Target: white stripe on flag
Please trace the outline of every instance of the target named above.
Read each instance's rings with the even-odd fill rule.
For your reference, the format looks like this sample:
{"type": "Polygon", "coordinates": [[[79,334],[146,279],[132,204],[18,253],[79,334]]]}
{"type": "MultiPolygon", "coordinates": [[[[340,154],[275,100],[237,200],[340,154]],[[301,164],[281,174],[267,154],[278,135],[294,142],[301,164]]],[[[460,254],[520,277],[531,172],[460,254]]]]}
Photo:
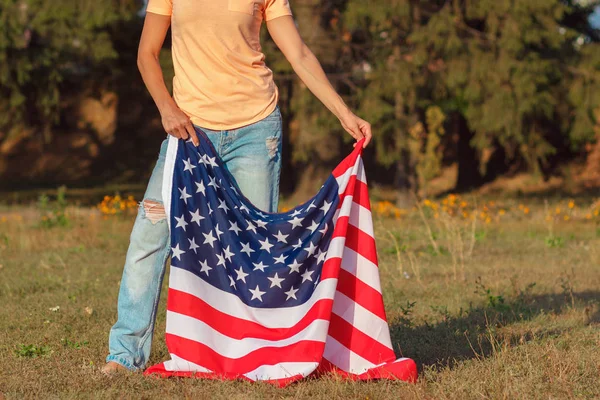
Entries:
{"type": "Polygon", "coordinates": [[[346,170],[344,173],[336,178],[339,187],[338,192],[340,194],[344,193],[346,189],[348,183],[352,175],[356,175],[356,179],[366,184],[366,178],[363,165],[362,157],[359,156],[354,165],[346,170]]]}
{"type": "Polygon", "coordinates": [[[381,289],[379,275],[379,270],[376,264],[373,263],[369,260],[348,247],[345,247],[342,257],[341,268],[355,276],[361,281],[368,285],[380,293],[381,293],[381,289]]]}
{"type": "Polygon", "coordinates": [[[337,279],[332,278],[321,281],[308,301],[303,304],[293,307],[269,308],[257,308],[246,305],[235,295],[216,288],[190,272],[181,268],[172,267],[170,272],[169,283],[170,288],[190,294],[202,300],[220,312],[249,321],[255,322],[267,328],[289,328],[295,326],[306,314],[317,301],[324,299],[333,299],[337,285],[337,279]]]}
{"type": "Polygon", "coordinates": [[[381,344],[393,350],[389,329],[387,322],[360,305],[342,293],[337,291],[333,305],[333,313],[344,319],[354,327],[381,344]]]}
{"type": "Polygon", "coordinates": [[[213,372],[201,366],[186,360],[174,354],[170,354],[172,359],[163,363],[165,370],[170,371],[196,372],[208,373],[213,372]]]}
{"type": "Polygon", "coordinates": [[[325,342],[326,337],[329,325],[329,321],[317,319],[311,323],[301,331],[294,335],[281,340],[268,340],[253,338],[234,339],[223,334],[217,331],[207,324],[195,318],[169,311],[167,311],[167,319],[166,334],[172,334],[187,339],[204,344],[220,355],[224,357],[235,359],[243,357],[254,351],[267,347],[274,347],[276,348],[288,346],[305,340],[319,342],[325,342]]]}
{"type": "Polygon", "coordinates": [[[343,217],[349,217],[349,223],[362,231],[372,237],[374,236],[371,211],[359,204],[355,202],[352,195],[344,196],[342,207],[338,210],[336,215],[338,218],[343,217]],[[350,203],[348,205],[344,203],[350,203]]]}
{"type": "Polygon", "coordinates": [[[341,268],[355,276],[363,282],[371,287],[381,293],[381,289],[379,275],[379,271],[377,266],[369,260],[351,249],[345,246],[345,237],[336,237],[331,240],[327,253],[327,259],[332,258],[341,258],[341,268]]]}
{"type": "Polygon", "coordinates": [[[174,169],[176,160],[178,144],[178,139],[168,134],[168,144],[163,173],[162,195],[163,205],[165,212],[168,225],[170,228],[171,216],[171,210],[172,190],[174,175],[174,169]]]}
{"type": "Polygon", "coordinates": [[[325,359],[344,371],[356,374],[361,374],[374,367],[375,365],[347,348],[336,340],[328,335],[323,355],[325,359]]]}

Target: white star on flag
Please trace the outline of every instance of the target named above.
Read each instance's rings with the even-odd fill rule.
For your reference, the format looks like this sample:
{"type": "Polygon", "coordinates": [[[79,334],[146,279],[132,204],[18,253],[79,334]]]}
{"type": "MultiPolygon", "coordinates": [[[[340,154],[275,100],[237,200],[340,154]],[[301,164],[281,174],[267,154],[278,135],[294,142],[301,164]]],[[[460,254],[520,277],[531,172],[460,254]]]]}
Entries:
{"type": "Polygon", "coordinates": [[[205,272],[208,277],[209,275],[209,271],[213,269],[208,265],[208,263],[206,259],[204,262],[200,261],[199,262],[201,266],[201,272],[205,272]]]}
{"type": "Polygon", "coordinates": [[[183,189],[177,189],[179,190],[181,195],[180,194],[180,199],[183,200],[187,206],[187,199],[193,197],[187,193],[187,187],[186,189],[185,185],[183,189]]]}
{"type": "Polygon", "coordinates": [[[314,254],[317,248],[312,242],[310,242],[309,247],[304,249],[304,250],[308,252],[309,256],[314,254]]]}
{"type": "Polygon", "coordinates": [[[231,261],[231,257],[235,255],[236,254],[230,251],[230,246],[226,246],[228,247],[224,249],[224,256],[230,263],[231,261]]]}
{"type": "Polygon", "coordinates": [[[292,229],[298,226],[301,226],[301,224],[303,220],[303,218],[300,218],[296,217],[292,219],[294,220],[287,221],[292,224],[292,229]]]}
{"type": "Polygon", "coordinates": [[[255,234],[256,232],[256,228],[252,223],[248,221],[248,225],[246,229],[246,231],[252,230],[255,234]]]}
{"type": "Polygon", "coordinates": [[[225,200],[219,200],[219,204],[218,208],[221,209],[222,209],[226,212],[230,210],[227,206],[225,200]]]}
{"type": "Polygon", "coordinates": [[[290,272],[289,273],[295,272],[300,273],[300,271],[299,269],[302,265],[302,263],[300,263],[296,260],[294,260],[294,262],[287,266],[290,268],[290,272]]]}
{"type": "Polygon", "coordinates": [[[193,250],[196,255],[197,253],[197,249],[201,246],[199,246],[195,243],[195,239],[193,236],[190,240],[188,237],[188,241],[190,242],[190,246],[189,250],[193,250]]]}
{"type": "Polygon", "coordinates": [[[213,232],[211,231],[210,230],[208,234],[204,233],[203,234],[205,238],[203,244],[209,244],[214,250],[214,241],[218,240],[213,236],[213,232]]]}
{"type": "Polygon", "coordinates": [[[292,286],[291,289],[289,291],[285,292],[284,292],[287,296],[286,301],[293,298],[295,300],[297,300],[296,293],[300,290],[298,289],[294,289],[292,286]]]}
{"type": "Polygon", "coordinates": [[[313,221],[312,225],[309,227],[307,228],[312,232],[310,233],[314,233],[317,228],[318,228],[319,224],[315,221],[313,221]]]}
{"type": "Polygon", "coordinates": [[[185,220],[184,215],[180,216],[182,217],[175,217],[176,221],[177,221],[176,228],[181,228],[185,231],[186,231],[186,227],[188,224],[185,220]]]}
{"type": "Polygon", "coordinates": [[[332,204],[332,202],[330,202],[324,201],[324,203],[322,207],[319,208],[326,214],[330,208],[332,204]]]}
{"type": "Polygon", "coordinates": [[[272,288],[275,286],[282,288],[281,283],[282,282],[284,281],[284,278],[279,278],[277,273],[274,273],[276,274],[272,277],[267,277],[271,282],[270,288],[272,288]]]}
{"type": "Polygon", "coordinates": [[[259,240],[259,241],[261,244],[261,250],[266,250],[269,254],[270,252],[270,250],[273,245],[269,243],[268,238],[267,239],[266,237],[264,241],[259,240]]]}
{"type": "Polygon", "coordinates": [[[243,252],[247,254],[249,256],[251,256],[251,253],[254,252],[256,252],[251,248],[249,243],[240,243],[242,244],[242,248],[241,252],[243,252]]]}
{"type": "Polygon", "coordinates": [[[189,170],[190,174],[193,174],[192,170],[197,167],[195,166],[190,162],[190,158],[188,158],[186,162],[186,160],[183,160],[184,165],[185,163],[184,172],[189,170]]]}
{"type": "Polygon", "coordinates": [[[231,226],[230,225],[229,231],[233,231],[236,235],[239,235],[239,232],[243,231],[237,226],[237,222],[230,222],[231,226]]]}
{"type": "Polygon", "coordinates": [[[203,181],[198,182],[200,183],[196,182],[195,183],[197,187],[196,193],[202,193],[202,195],[206,195],[205,192],[205,187],[203,181]]]}
{"type": "Polygon", "coordinates": [[[221,239],[220,238],[220,237],[223,233],[224,232],[220,231],[218,223],[215,227],[215,232],[217,236],[217,238],[221,239]]]}
{"type": "Polygon", "coordinates": [[[216,254],[218,261],[216,265],[219,266],[223,266],[223,268],[226,268],[225,258],[223,254],[216,254]]]}
{"type": "Polygon", "coordinates": [[[284,264],[287,257],[282,254],[278,257],[276,257],[274,258],[275,264],[279,263],[283,263],[284,264]]]}
{"type": "Polygon", "coordinates": [[[210,182],[209,182],[208,186],[211,187],[213,187],[216,191],[218,187],[218,184],[216,182],[216,178],[212,177],[209,177],[210,182]]]}
{"type": "Polygon", "coordinates": [[[302,283],[303,283],[307,280],[312,281],[312,280],[311,276],[314,271],[311,271],[307,269],[302,275],[302,283]]]}
{"type": "Polygon", "coordinates": [[[177,244],[176,247],[172,247],[172,258],[176,258],[180,260],[180,256],[186,252],[180,249],[179,248],[179,244],[177,244]]]}
{"type": "Polygon", "coordinates": [[[244,283],[246,283],[246,277],[250,275],[244,272],[242,267],[240,266],[239,270],[235,270],[235,271],[237,275],[236,280],[240,280],[244,283]]]}
{"type": "Polygon", "coordinates": [[[286,238],[290,235],[286,235],[282,234],[281,230],[280,230],[277,232],[279,233],[273,236],[278,239],[276,240],[279,242],[287,243],[286,238]]]}
{"type": "Polygon", "coordinates": [[[264,269],[269,266],[263,264],[262,260],[260,263],[253,263],[254,267],[255,265],[254,271],[259,270],[263,272],[264,272],[264,269]]]}
{"type": "Polygon", "coordinates": [[[251,300],[257,299],[262,302],[262,296],[267,292],[260,291],[258,284],[254,290],[250,289],[248,290],[252,293],[252,297],[251,300]]]}
{"type": "Polygon", "coordinates": [[[206,218],[200,215],[200,211],[198,208],[195,212],[191,212],[190,210],[191,220],[192,221],[190,222],[195,223],[199,226],[200,226],[200,221],[206,218]]]}

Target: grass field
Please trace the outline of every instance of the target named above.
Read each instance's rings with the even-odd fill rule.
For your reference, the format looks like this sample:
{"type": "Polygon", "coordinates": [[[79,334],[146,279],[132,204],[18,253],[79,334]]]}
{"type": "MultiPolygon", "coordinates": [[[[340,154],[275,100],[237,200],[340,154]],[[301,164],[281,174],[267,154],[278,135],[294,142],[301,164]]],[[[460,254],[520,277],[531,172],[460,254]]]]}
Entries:
{"type": "MultiPolygon", "coordinates": [[[[67,207],[63,216],[61,207],[17,206],[0,209],[0,398],[91,398],[308,399],[527,399],[600,398],[600,230],[595,206],[559,200],[521,204],[513,200],[486,202],[449,197],[435,202],[426,199],[416,210],[397,210],[387,203],[374,204],[374,219],[386,309],[397,354],[415,359],[420,367],[419,383],[388,382],[352,383],[333,378],[309,379],[280,390],[269,385],[184,379],[162,380],[129,373],[108,378],[97,372],[106,357],[109,327],[115,322],[117,294],[133,216],[129,214],[105,216],[97,209],[67,207]]],[[[162,298],[155,334],[151,365],[169,358],[164,342],[166,296],[162,298]]]]}

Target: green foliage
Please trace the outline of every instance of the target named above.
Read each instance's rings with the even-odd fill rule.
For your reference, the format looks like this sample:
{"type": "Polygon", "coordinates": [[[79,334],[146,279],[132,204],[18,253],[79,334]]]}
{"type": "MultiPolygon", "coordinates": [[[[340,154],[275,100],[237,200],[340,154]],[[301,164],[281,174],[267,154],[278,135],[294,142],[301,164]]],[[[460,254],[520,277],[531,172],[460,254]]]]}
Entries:
{"type": "Polygon", "coordinates": [[[66,186],[62,186],[58,188],[56,201],[52,202],[46,194],[41,195],[38,201],[38,207],[42,213],[42,217],[40,223],[40,227],[44,228],[65,227],[69,225],[69,220],[65,211],[67,206],[66,195],[66,186]]]}
{"type": "Polygon", "coordinates": [[[80,349],[88,345],[90,341],[76,342],[72,341],[67,338],[63,338],[62,337],[61,342],[65,348],[66,347],[76,349],[80,349]]]}
{"type": "MultiPolygon", "coordinates": [[[[419,161],[423,147],[411,145],[407,132],[424,129],[432,106],[439,107],[444,115],[458,114],[465,118],[474,135],[471,144],[481,151],[497,143],[513,155],[520,155],[534,170],[545,163],[561,144],[572,141],[574,148],[593,138],[592,110],[600,105],[600,35],[589,26],[588,17],[599,1],[580,2],[555,0],[533,2],[529,0],[425,1],[394,0],[389,2],[369,2],[350,0],[344,17],[347,25],[357,39],[357,56],[372,67],[372,71],[361,76],[357,83],[362,84],[361,110],[373,123],[378,136],[376,144],[379,161],[386,166],[407,157],[402,150],[408,148],[412,165],[422,180],[436,171],[436,163],[419,161]]],[[[430,142],[433,149],[437,145],[436,140],[430,142]]],[[[460,130],[451,134],[464,135],[460,130]]],[[[432,148],[424,153],[436,153],[432,148]]]]}
{"type": "Polygon", "coordinates": [[[491,289],[486,287],[483,283],[481,277],[478,277],[476,281],[476,288],[475,293],[481,295],[486,301],[486,306],[499,312],[502,313],[506,312],[510,310],[510,305],[506,304],[505,298],[501,295],[497,295],[493,294],[491,289]]]}
{"type": "Polygon", "coordinates": [[[557,248],[564,247],[564,239],[561,237],[552,235],[545,238],[545,243],[547,247],[552,248],[557,248]]]}
{"type": "Polygon", "coordinates": [[[49,355],[52,351],[49,346],[40,346],[32,344],[29,345],[21,344],[15,349],[16,356],[20,358],[34,358],[41,357],[49,355]]]}
{"type": "Polygon", "coordinates": [[[57,122],[60,115],[61,93],[79,87],[84,83],[91,84],[110,73],[109,66],[117,57],[110,34],[110,26],[121,20],[130,18],[138,5],[135,1],[95,0],[58,0],[49,2],[44,0],[0,0],[0,131],[19,135],[25,125],[43,128],[47,140],[51,124],[57,122]]]}

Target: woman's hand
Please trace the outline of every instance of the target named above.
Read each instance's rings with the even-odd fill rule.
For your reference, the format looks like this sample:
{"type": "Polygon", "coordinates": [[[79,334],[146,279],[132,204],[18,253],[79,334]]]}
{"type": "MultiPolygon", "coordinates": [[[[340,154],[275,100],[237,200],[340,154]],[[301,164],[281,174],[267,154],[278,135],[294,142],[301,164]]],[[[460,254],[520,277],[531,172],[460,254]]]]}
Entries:
{"type": "MultiPolygon", "coordinates": [[[[369,143],[372,137],[371,126],[368,122],[360,118],[353,113],[349,110],[342,114],[339,119],[344,129],[358,142],[364,138],[363,148],[365,148],[369,143]]],[[[353,145],[356,146],[356,143],[353,145]]]]}
{"type": "Polygon", "coordinates": [[[173,103],[161,110],[161,115],[163,127],[167,133],[177,138],[180,138],[186,140],[191,137],[191,139],[195,146],[200,145],[194,128],[189,117],[173,103]]]}

